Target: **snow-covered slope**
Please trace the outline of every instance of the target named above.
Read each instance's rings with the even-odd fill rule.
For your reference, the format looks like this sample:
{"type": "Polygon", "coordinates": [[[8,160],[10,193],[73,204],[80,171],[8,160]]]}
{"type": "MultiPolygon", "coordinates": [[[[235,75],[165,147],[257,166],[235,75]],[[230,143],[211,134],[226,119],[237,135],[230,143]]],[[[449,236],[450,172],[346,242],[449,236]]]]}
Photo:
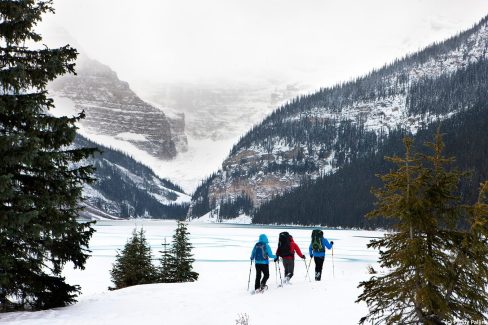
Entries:
{"type": "Polygon", "coordinates": [[[181,218],[185,216],[190,197],[178,186],[165,179],[158,178],[151,169],[128,156],[112,149],[90,141],[82,136],[78,136],[75,141],[75,145],[87,147],[98,147],[101,153],[90,161],[96,168],[94,176],[97,180],[91,184],[85,184],[83,189],[84,203],[87,207],[81,215],[91,219],[109,219],[135,217],[158,218],[181,218]]]}
{"type": "Polygon", "coordinates": [[[257,206],[272,197],[296,187],[306,179],[315,179],[321,175],[331,173],[352,160],[376,149],[392,130],[400,129],[414,133],[420,128],[473,107],[481,97],[469,94],[469,88],[477,87],[476,65],[488,59],[488,18],[484,18],[481,22],[469,30],[441,43],[434,45],[356,80],[321,90],[313,94],[299,97],[276,110],[261,123],[249,131],[232,150],[222,164],[222,169],[199,187],[193,196],[192,215],[198,216],[219,205],[222,200],[234,199],[247,195],[257,206]],[[454,86],[463,87],[463,95],[450,91],[454,86]],[[458,102],[454,105],[441,107],[451,98],[458,102]],[[465,75],[457,76],[461,71],[465,75]],[[439,88],[429,89],[433,85],[439,88]]]}
{"type": "Polygon", "coordinates": [[[16,315],[5,315],[2,323],[13,325],[66,325],[123,324],[208,325],[224,325],[235,324],[240,315],[248,315],[250,325],[279,324],[309,324],[316,323],[319,316],[321,322],[329,324],[356,324],[362,316],[367,314],[366,306],[354,304],[354,300],[360,292],[355,288],[360,281],[367,279],[366,266],[355,275],[350,270],[336,278],[326,277],[322,283],[307,283],[303,281],[303,272],[297,272],[300,276],[300,282],[283,288],[274,287],[263,294],[251,295],[245,291],[246,283],[246,273],[226,266],[208,265],[206,272],[217,274],[195,283],[146,285],[133,287],[114,292],[95,295],[72,306],[34,313],[20,313],[16,315]]]}
{"type": "Polygon", "coordinates": [[[218,215],[219,214],[215,214],[211,212],[208,213],[198,218],[192,219],[191,222],[194,223],[207,223],[211,224],[215,223],[234,224],[251,224],[252,220],[252,219],[249,215],[243,214],[239,215],[238,217],[225,219],[220,219],[218,215]]]}
{"type": "MultiPolygon", "coordinates": [[[[312,107],[305,112],[290,116],[290,119],[298,119],[304,115],[319,118],[336,120],[345,119],[354,122],[362,121],[366,131],[387,132],[391,129],[405,128],[414,134],[423,125],[447,116],[435,116],[435,112],[426,112],[426,114],[413,114],[408,111],[407,97],[409,87],[424,79],[436,79],[443,75],[448,75],[465,68],[472,64],[488,58],[488,25],[486,17],[479,25],[463,34],[438,45],[430,47],[423,51],[413,55],[398,63],[400,67],[388,76],[388,69],[395,70],[395,64],[378,73],[380,78],[374,81],[391,91],[389,95],[379,97],[374,95],[367,99],[354,100],[341,108],[340,111],[331,111],[330,107],[312,107]]],[[[458,112],[448,112],[447,117],[458,112]]],[[[373,72],[372,77],[377,77],[373,72]]]]}

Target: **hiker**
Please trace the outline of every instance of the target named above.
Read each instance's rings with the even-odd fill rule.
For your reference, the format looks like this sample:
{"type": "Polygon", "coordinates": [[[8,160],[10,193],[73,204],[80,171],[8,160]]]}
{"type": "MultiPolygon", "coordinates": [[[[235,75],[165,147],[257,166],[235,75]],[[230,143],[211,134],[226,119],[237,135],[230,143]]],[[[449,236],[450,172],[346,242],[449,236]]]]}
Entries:
{"type": "Polygon", "coordinates": [[[325,258],[325,248],[331,250],[334,243],[333,240],[329,242],[323,235],[323,231],[319,229],[314,229],[312,232],[312,238],[311,243],[309,247],[309,252],[310,258],[314,257],[315,267],[315,280],[320,282],[324,262],[325,258]]]}
{"type": "Polygon", "coordinates": [[[276,254],[277,256],[274,261],[277,262],[279,257],[282,257],[282,261],[284,268],[284,276],[285,274],[284,282],[289,284],[290,279],[293,277],[295,252],[303,259],[305,259],[305,257],[298,246],[294,241],[292,236],[287,232],[282,232],[279,236],[278,249],[277,247],[276,254]]]}
{"type": "Polygon", "coordinates": [[[274,258],[276,257],[272,252],[270,247],[268,243],[268,239],[265,234],[261,234],[258,241],[253,248],[252,253],[250,259],[255,261],[256,276],[255,283],[255,291],[258,292],[263,291],[267,289],[266,283],[269,277],[269,262],[268,257],[274,258]],[[264,275],[261,281],[261,272],[264,275]]]}

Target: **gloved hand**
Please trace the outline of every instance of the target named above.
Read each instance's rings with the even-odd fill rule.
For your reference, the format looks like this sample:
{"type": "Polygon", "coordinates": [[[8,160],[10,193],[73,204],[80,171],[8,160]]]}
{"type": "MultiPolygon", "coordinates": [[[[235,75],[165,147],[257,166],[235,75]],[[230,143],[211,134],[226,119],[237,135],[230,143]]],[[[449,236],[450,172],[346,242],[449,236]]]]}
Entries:
{"type": "Polygon", "coordinates": [[[275,259],[274,257],[274,262],[277,262],[279,258],[280,257],[276,257],[275,259]]]}
{"type": "Polygon", "coordinates": [[[306,258],[304,254],[301,258],[305,260],[306,258]]]}
{"type": "Polygon", "coordinates": [[[310,255],[310,258],[313,258],[313,255],[310,255]]]}
{"type": "Polygon", "coordinates": [[[329,242],[333,245],[334,243],[334,241],[329,242]]]}

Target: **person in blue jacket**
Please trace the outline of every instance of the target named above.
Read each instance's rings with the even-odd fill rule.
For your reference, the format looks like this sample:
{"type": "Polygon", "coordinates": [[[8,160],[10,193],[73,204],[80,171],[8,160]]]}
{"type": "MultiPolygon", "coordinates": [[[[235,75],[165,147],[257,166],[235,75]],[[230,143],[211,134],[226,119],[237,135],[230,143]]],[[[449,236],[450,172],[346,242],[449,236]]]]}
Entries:
{"type": "Polygon", "coordinates": [[[267,236],[265,234],[261,234],[258,241],[253,248],[250,259],[255,261],[256,276],[255,283],[255,291],[257,292],[262,291],[267,289],[266,283],[269,277],[269,258],[277,258],[273,254],[271,249],[268,243],[269,243],[267,236]],[[261,274],[264,275],[261,281],[261,274]]]}
{"type": "Polygon", "coordinates": [[[315,266],[315,280],[320,282],[324,262],[325,258],[325,249],[332,249],[334,242],[332,241],[329,242],[326,238],[323,237],[323,231],[319,229],[312,230],[312,239],[311,243],[309,247],[309,256],[314,258],[315,266]]]}

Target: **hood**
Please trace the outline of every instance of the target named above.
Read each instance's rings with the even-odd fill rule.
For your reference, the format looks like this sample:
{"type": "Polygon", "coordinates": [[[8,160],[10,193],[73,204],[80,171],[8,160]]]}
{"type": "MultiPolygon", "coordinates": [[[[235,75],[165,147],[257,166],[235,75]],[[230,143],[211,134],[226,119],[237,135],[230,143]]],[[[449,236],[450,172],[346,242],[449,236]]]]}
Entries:
{"type": "Polygon", "coordinates": [[[266,243],[268,243],[268,239],[266,235],[265,234],[261,234],[259,237],[259,242],[266,243]]]}

